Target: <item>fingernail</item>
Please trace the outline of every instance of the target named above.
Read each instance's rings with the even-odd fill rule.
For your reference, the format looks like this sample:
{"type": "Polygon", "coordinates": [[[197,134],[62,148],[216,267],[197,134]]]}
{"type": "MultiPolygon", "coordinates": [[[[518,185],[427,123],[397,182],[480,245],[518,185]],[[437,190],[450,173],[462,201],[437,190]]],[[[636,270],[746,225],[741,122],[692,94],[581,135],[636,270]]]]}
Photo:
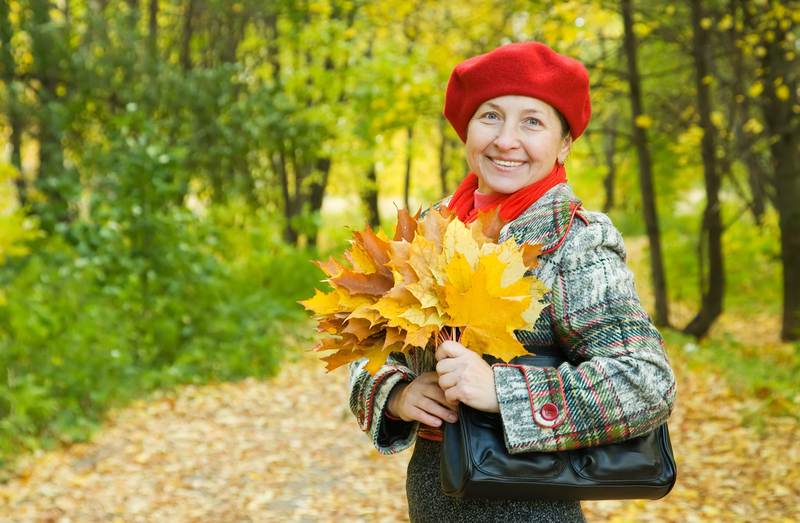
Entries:
{"type": "Polygon", "coordinates": [[[449,421],[451,422],[455,422],[457,420],[457,416],[454,414],[450,414],[448,417],[449,421]]]}

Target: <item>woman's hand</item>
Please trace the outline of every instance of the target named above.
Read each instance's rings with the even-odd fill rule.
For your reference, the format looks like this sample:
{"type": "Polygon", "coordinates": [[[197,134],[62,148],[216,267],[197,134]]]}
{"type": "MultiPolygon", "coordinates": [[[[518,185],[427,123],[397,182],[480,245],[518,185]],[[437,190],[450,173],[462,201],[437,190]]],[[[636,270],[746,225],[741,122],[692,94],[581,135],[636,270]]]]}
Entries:
{"type": "Polygon", "coordinates": [[[443,341],[436,350],[438,384],[444,392],[446,401],[452,404],[464,403],[478,410],[486,412],[500,412],[495,386],[493,369],[479,355],[454,341],[443,341]]]}
{"type": "Polygon", "coordinates": [[[392,389],[386,407],[386,412],[390,415],[408,421],[416,420],[433,427],[440,427],[443,421],[453,422],[457,421],[457,404],[449,404],[442,389],[438,384],[439,377],[436,372],[425,372],[409,383],[400,384],[392,389]]]}

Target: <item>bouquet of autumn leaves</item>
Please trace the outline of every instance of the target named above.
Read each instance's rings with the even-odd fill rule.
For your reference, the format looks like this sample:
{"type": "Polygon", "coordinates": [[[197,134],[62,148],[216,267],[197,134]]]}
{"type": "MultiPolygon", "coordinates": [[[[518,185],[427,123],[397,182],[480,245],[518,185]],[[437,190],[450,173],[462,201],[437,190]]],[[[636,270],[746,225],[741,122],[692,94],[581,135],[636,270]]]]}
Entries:
{"type": "Polygon", "coordinates": [[[362,358],[368,358],[366,369],[374,375],[392,351],[407,353],[413,346],[422,348],[459,332],[458,341],[479,354],[489,354],[505,361],[528,353],[514,336],[514,330],[530,330],[544,307],[540,300],[548,290],[539,280],[524,274],[537,265],[541,246],[519,245],[512,239],[498,245],[497,238],[504,223],[495,211],[480,214],[475,221],[465,225],[447,209],[431,208],[422,219],[411,215],[404,209],[398,211],[398,223],[391,241],[381,229],[377,233],[368,227],[363,233],[356,232],[344,254],[350,268],[332,257],[326,262],[314,261],[324,272],[333,291],[326,293],[316,290],[315,297],[300,302],[318,318],[317,331],[334,335],[323,339],[313,347],[313,351],[335,351],[321,359],[326,362],[328,371],[362,358]]]}

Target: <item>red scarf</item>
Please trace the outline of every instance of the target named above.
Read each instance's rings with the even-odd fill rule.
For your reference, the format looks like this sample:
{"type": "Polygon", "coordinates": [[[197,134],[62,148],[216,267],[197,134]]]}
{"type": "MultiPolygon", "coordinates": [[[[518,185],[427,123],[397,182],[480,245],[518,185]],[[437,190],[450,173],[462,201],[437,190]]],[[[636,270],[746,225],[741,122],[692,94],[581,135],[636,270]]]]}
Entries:
{"type": "Polygon", "coordinates": [[[512,221],[518,217],[542,196],[556,185],[566,182],[566,172],[563,165],[556,165],[550,173],[542,179],[511,194],[505,194],[489,205],[479,210],[475,208],[475,193],[479,185],[479,179],[474,173],[470,173],[460,184],[448,205],[448,209],[453,210],[462,222],[467,223],[474,221],[477,217],[479,212],[485,212],[500,206],[499,215],[503,220],[512,221]]]}

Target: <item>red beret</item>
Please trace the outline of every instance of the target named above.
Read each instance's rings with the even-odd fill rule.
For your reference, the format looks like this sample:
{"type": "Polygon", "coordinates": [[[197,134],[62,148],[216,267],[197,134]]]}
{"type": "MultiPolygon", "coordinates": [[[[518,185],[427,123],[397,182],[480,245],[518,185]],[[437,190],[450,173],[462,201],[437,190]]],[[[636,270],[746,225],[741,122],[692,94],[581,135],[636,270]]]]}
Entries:
{"type": "Polygon", "coordinates": [[[588,73],[580,62],[555,52],[546,45],[536,42],[523,42],[502,46],[486,54],[471,58],[457,65],[450,78],[446,93],[444,114],[458,134],[462,141],[466,142],[467,126],[478,107],[487,100],[506,95],[520,95],[540,99],[557,109],[568,122],[573,140],[581,135],[588,124],[591,114],[588,73]]]}

